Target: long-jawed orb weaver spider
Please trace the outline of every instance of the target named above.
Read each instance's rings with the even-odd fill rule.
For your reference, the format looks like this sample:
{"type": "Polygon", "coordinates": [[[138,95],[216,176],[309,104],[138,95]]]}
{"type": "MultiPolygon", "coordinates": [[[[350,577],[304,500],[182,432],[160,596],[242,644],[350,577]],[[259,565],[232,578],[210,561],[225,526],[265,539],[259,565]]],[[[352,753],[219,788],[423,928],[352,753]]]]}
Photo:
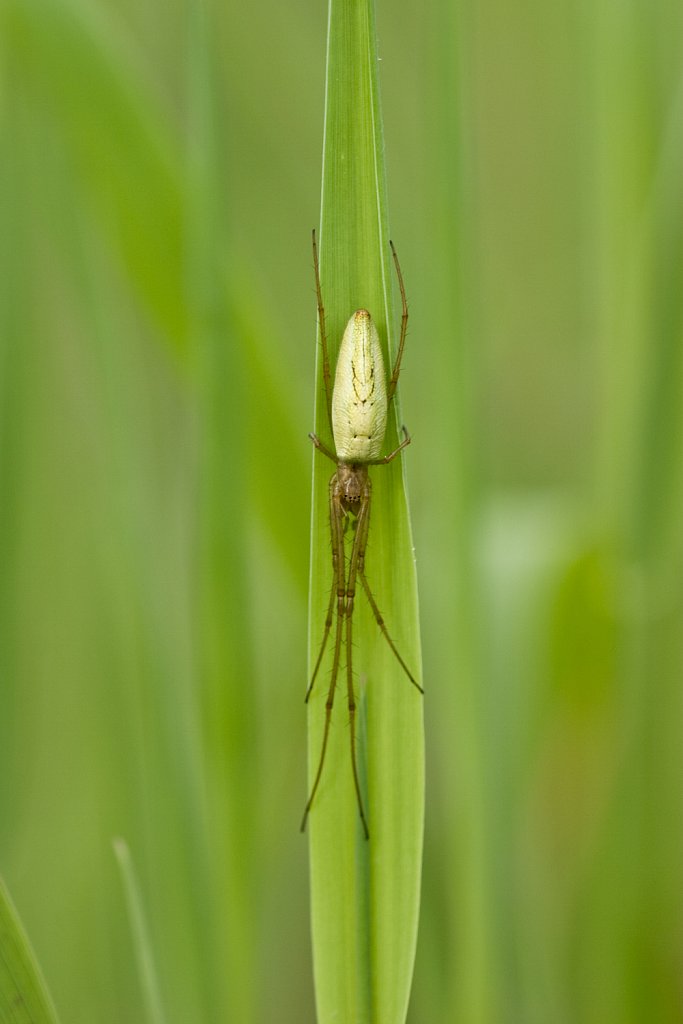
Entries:
{"type": "Polygon", "coordinates": [[[411,441],[408,431],[403,427],[403,439],[389,455],[381,456],[387,426],[388,412],[396,391],[407,330],[408,312],[402,273],[394,245],[390,242],[402,303],[402,315],[399,345],[391,376],[387,383],[378,331],[369,312],[360,308],[350,317],[341,342],[333,388],[331,378],[315,231],[312,243],[327,413],[335,448],[334,453],[312,432],[309,437],[320,452],[335,463],[336,469],[329,483],[329,503],[333,580],[321,644],[305,699],[310,698],[336,614],[336,624],[331,678],[327,694],[322,745],[317,770],[301,823],[303,831],[321,780],[327,749],[342,647],[346,649],[346,669],[352,772],[360,817],[366,840],[369,833],[360,787],[356,750],[356,715],[352,655],[353,614],[357,580],[361,583],[378,626],[412,685],[422,694],[423,690],[405,663],[388,631],[365,574],[365,558],[370,520],[371,494],[368,466],[389,464],[411,441]],[[351,521],[354,535],[348,565],[345,552],[345,532],[351,521]]]}

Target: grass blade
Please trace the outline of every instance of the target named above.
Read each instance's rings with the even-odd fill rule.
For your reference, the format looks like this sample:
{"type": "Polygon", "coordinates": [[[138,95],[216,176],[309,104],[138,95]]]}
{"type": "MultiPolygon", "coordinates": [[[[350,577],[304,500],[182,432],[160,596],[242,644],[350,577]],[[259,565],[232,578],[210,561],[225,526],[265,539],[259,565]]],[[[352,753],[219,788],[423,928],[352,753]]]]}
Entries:
{"type": "Polygon", "coordinates": [[[182,235],[180,182],[176,170],[177,151],[171,134],[164,131],[164,112],[141,72],[135,71],[123,45],[117,45],[112,26],[82,5],[12,0],[0,10],[1,26],[8,39],[17,85],[40,96],[48,109],[53,110],[71,146],[76,166],[100,220],[131,281],[168,338],[181,353],[185,351],[187,326],[182,284],[182,235]]]}
{"type": "Polygon", "coordinates": [[[162,1024],[166,1023],[150,937],[138,882],[128,845],[124,840],[119,838],[114,841],[114,849],[121,873],[141,984],[146,1008],[147,1020],[152,1024],[162,1024]]]}
{"type": "MultiPolygon", "coordinates": [[[[422,700],[406,679],[381,635],[364,599],[359,595],[354,616],[356,683],[360,722],[357,753],[367,787],[366,800],[371,837],[366,843],[360,827],[352,779],[345,694],[338,691],[324,776],[310,817],[312,916],[317,1007],[320,1024],[340,1020],[389,1024],[405,1021],[415,949],[421,868],[424,782],[422,700]]],[[[396,341],[387,213],[382,131],[378,89],[374,9],[369,0],[331,0],[329,13],[320,248],[321,280],[332,364],[347,318],[359,306],[370,310],[391,353],[396,341]]],[[[379,607],[404,658],[419,673],[421,664],[414,559],[403,476],[398,461],[373,472],[373,506],[366,566],[379,607]]],[[[331,580],[330,545],[326,495],[330,468],[319,455],[314,461],[309,665],[317,657],[331,580]]],[[[323,672],[309,704],[309,776],[312,781],[320,751],[328,676],[323,672]]],[[[316,432],[329,445],[321,364],[317,367],[316,432]]],[[[387,432],[386,451],[395,447],[399,424],[397,416],[387,432]]],[[[409,348],[405,366],[413,362],[409,348]]]]}
{"type": "Polygon", "coordinates": [[[0,1020],[20,1024],[57,1024],[58,1018],[34,953],[4,883],[0,877],[0,1020]]]}

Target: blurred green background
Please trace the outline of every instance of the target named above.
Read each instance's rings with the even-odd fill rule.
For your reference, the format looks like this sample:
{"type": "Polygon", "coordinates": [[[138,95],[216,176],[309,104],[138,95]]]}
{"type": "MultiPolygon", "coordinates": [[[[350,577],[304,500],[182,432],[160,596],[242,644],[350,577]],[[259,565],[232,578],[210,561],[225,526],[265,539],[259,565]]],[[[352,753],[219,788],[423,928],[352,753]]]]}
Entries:
{"type": "MultiPolygon", "coordinates": [[[[0,863],[66,1023],[143,1021],[144,1007],[112,838],[125,836],[141,880],[168,1022],[313,1022],[305,842],[297,831],[305,794],[306,618],[315,313],[309,236],[319,210],[326,12],[323,2],[233,4],[115,0],[0,0],[0,863]]],[[[662,1],[378,2],[391,223],[408,288],[412,322],[402,378],[402,405],[414,442],[407,454],[421,599],[427,694],[428,809],[421,927],[410,1021],[414,1024],[625,1024],[683,1021],[683,636],[683,7],[662,1]]]]}

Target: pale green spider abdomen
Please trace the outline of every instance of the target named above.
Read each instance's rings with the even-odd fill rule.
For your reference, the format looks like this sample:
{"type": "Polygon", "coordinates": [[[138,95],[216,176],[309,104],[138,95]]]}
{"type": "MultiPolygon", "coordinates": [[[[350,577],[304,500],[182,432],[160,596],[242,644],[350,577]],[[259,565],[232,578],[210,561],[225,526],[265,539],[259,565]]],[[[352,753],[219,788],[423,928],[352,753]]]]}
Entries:
{"type": "Polygon", "coordinates": [[[344,333],[337,362],[332,401],[332,422],[337,459],[349,462],[370,462],[380,457],[387,425],[387,391],[383,359],[378,332],[369,312],[361,308],[351,316],[344,333]]]}

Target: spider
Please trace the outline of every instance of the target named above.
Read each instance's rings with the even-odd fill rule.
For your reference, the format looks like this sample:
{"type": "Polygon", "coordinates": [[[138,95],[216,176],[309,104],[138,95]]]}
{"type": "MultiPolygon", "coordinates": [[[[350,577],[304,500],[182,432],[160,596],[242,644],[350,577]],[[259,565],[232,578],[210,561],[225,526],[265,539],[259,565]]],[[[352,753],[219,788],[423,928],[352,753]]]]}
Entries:
{"type": "Polygon", "coordinates": [[[365,558],[369,529],[371,502],[370,466],[389,464],[412,441],[407,429],[402,427],[403,439],[388,455],[381,456],[386,430],[389,408],[396,391],[407,330],[408,310],[402,274],[394,245],[390,244],[402,301],[402,315],[399,345],[391,376],[387,383],[378,331],[369,311],[357,309],[350,318],[343,335],[332,386],[315,230],[312,243],[327,413],[335,448],[334,453],[313,433],[308,435],[318,451],[335,463],[336,469],[329,482],[329,509],[333,579],[321,644],[305,700],[310,698],[336,614],[336,624],[331,678],[326,699],[323,738],[317,770],[301,823],[303,832],[322,776],[328,742],[342,647],[346,647],[346,670],[352,771],[359,813],[365,837],[370,838],[360,787],[356,750],[356,709],[352,665],[353,613],[357,582],[360,581],[378,626],[412,685],[422,694],[423,690],[404,661],[388,631],[365,574],[365,558]],[[345,532],[350,521],[354,534],[348,565],[345,554],[345,532]]]}

